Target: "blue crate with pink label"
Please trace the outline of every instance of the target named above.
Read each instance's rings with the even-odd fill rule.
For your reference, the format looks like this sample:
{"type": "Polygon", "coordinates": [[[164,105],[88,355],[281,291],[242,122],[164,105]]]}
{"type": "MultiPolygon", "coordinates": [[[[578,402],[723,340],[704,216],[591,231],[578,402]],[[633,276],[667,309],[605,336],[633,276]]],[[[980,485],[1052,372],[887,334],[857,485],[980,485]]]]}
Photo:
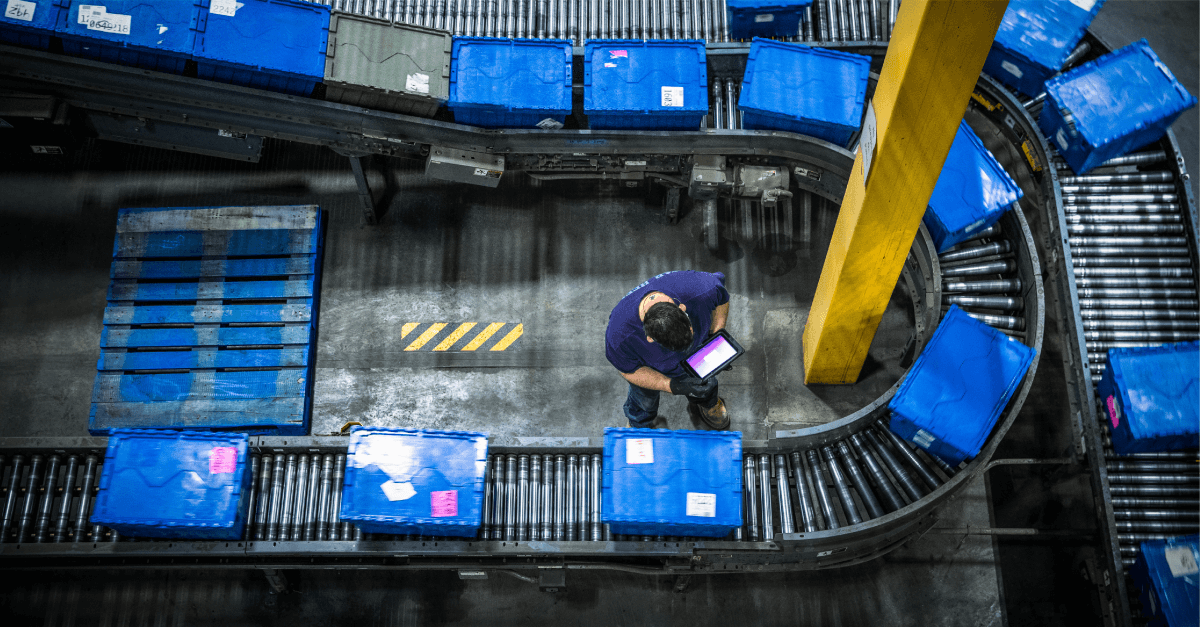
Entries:
{"type": "Polygon", "coordinates": [[[1097,389],[1110,425],[1114,451],[1120,455],[1194,449],[1200,446],[1200,342],[1193,341],[1159,346],[1109,349],[1107,366],[1097,389]]]}

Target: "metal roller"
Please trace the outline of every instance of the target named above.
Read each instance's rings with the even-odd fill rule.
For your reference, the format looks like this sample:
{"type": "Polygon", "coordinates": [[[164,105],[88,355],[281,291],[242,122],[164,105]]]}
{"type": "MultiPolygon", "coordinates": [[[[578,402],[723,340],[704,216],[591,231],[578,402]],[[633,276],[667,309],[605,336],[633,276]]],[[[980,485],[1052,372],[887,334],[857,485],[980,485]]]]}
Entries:
{"type": "Polygon", "coordinates": [[[797,493],[798,510],[800,518],[800,525],[805,533],[810,533],[817,530],[812,498],[808,483],[804,460],[799,451],[793,451],[791,457],[797,493]]]}
{"type": "Polygon", "coordinates": [[[808,450],[806,454],[813,477],[813,482],[827,530],[840,528],[840,523],[834,511],[831,498],[828,492],[824,474],[816,450],[808,450]]]}
{"type": "Polygon", "coordinates": [[[1157,267],[1150,266],[1130,267],[1084,267],[1076,268],[1075,274],[1079,277],[1157,278],[1189,278],[1193,276],[1193,268],[1181,266],[1172,266],[1164,264],[1157,267]]]}
{"type": "Polygon", "coordinates": [[[334,456],[326,453],[322,458],[319,479],[319,498],[317,504],[317,513],[315,533],[312,540],[323,541],[329,539],[330,514],[334,468],[334,456]]]}
{"type": "Polygon", "coordinates": [[[553,540],[565,540],[565,521],[567,505],[566,500],[567,489],[566,466],[566,457],[558,454],[555,458],[555,477],[554,482],[555,494],[554,505],[553,540]]]}
{"type": "Polygon", "coordinates": [[[57,516],[57,522],[54,535],[54,542],[59,543],[66,541],[69,527],[71,505],[73,501],[75,483],[78,466],[78,456],[70,455],[67,461],[59,510],[57,516]]]}
{"type": "Polygon", "coordinates": [[[1137,533],[1118,533],[1118,543],[1129,545],[1139,545],[1144,542],[1169,539],[1180,534],[1165,532],[1141,532],[1137,533]]]}
{"type": "Polygon", "coordinates": [[[578,457],[574,455],[568,455],[566,461],[565,496],[566,500],[564,510],[564,539],[568,541],[577,540],[577,507],[579,491],[578,486],[578,457]]]}
{"type": "Polygon", "coordinates": [[[1000,280],[943,282],[943,292],[957,292],[977,294],[1002,293],[1012,293],[1021,291],[1022,285],[1020,278],[1014,278],[1000,280]]]}
{"type": "Polygon", "coordinates": [[[943,297],[942,301],[944,305],[956,304],[962,307],[976,307],[1009,311],[1024,310],[1024,300],[1020,297],[996,296],[976,296],[948,295],[943,297]]]}
{"type": "Polygon", "coordinates": [[[590,455],[579,455],[579,497],[577,501],[577,518],[579,529],[577,540],[587,540],[590,535],[590,494],[591,472],[590,455]]]}
{"type": "Polygon", "coordinates": [[[1116,525],[1118,532],[1146,533],[1166,533],[1177,535],[1195,533],[1200,526],[1200,520],[1181,521],[1171,520],[1117,520],[1116,525]]]}
{"type": "Polygon", "coordinates": [[[61,465],[61,458],[57,455],[51,455],[48,460],[44,483],[37,513],[35,529],[33,534],[35,542],[42,543],[48,539],[54,500],[57,490],[58,476],[61,465]]]}
{"type": "Polygon", "coordinates": [[[258,511],[262,508],[258,505],[260,477],[262,472],[261,465],[261,457],[255,453],[250,456],[250,482],[249,505],[247,515],[247,520],[244,535],[245,540],[254,540],[256,531],[256,523],[258,511]]]}
{"type": "Polygon", "coordinates": [[[738,113],[736,106],[737,104],[737,99],[734,92],[735,86],[733,80],[725,80],[725,112],[726,128],[731,129],[736,129],[740,128],[738,113]]]}
{"type": "Polygon", "coordinates": [[[727,128],[724,108],[723,87],[723,82],[719,79],[714,78],[711,93],[712,104],[711,127],[715,129],[720,129],[727,128]]]}
{"type": "Polygon", "coordinates": [[[830,0],[814,0],[817,5],[817,13],[816,18],[817,36],[819,41],[831,41],[828,17],[830,0]]]}
{"type": "Polygon", "coordinates": [[[1110,460],[1105,463],[1108,472],[1153,473],[1170,473],[1200,475],[1200,465],[1194,462],[1182,462],[1147,460],[1130,461],[1122,460],[1110,460]]]}
{"type": "Polygon", "coordinates": [[[897,511],[905,506],[904,500],[891,482],[883,468],[883,464],[866,444],[865,439],[859,434],[852,434],[849,440],[856,452],[863,461],[867,468],[867,476],[885,503],[887,511],[897,511]]]}
{"type": "Polygon", "coordinates": [[[280,541],[287,541],[292,539],[291,535],[297,492],[297,482],[298,462],[296,454],[288,454],[286,458],[285,474],[282,495],[282,501],[280,509],[279,528],[278,533],[280,541]]]}
{"type": "Polygon", "coordinates": [[[761,537],[758,522],[759,517],[758,496],[756,485],[756,458],[752,455],[745,455],[743,466],[743,478],[744,484],[743,489],[745,497],[744,523],[746,528],[745,535],[749,541],[760,541],[761,537]]]}
{"type": "Polygon", "coordinates": [[[601,541],[603,538],[603,526],[600,519],[601,511],[602,461],[601,455],[593,455],[591,462],[591,512],[590,516],[591,524],[591,541],[601,541]]]}
{"type": "Polygon", "coordinates": [[[1177,289],[1194,288],[1194,283],[1190,278],[1184,277],[1096,277],[1086,276],[1076,278],[1076,286],[1081,287],[1135,288],[1173,288],[1177,289]]]}
{"type": "Polygon", "coordinates": [[[860,21],[857,0],[842,0],[846,9],[844,16],[847,20],[848,24],[847,30],[851,41],[861,41],[863,38],[860,31],[860,21]]]}
{"type": "Polygon", "coordinates": [[[836,0],[836,17],[838,25],[839,41],[853,41],[854,37],[851,27],[847,5],[849,0],[836,0]]]}
{"type": "Polygon", "coordinates": [[[973,234],[970,239],[959,243],[939,254],[939,259],[944,255],[968,248],[979,246],[982,240],[994,238],[998,236],[1002,233],[1002,228],[999,223],[995,223],[973,234]]]}
{"type": "Polygon", "coordinates": [[[1174,180],[1174,175],[1170,172],[1162,171],[1158,172],[1119,174],[1105,174],[1061,177],[1059,181],[1061,185],[1107,184],[1146,183],[1159,183],[1170,182],[1174,180]]]}
{"type": "Polygon", "coordinates": [[[1174,509],[1195,515],[1200,506],[1200,499],[1194,498],[1119,497],[1112,497],[1113,508],[1124,510],[1143,508],[1153,509],[1157,508],[1164,509],[1174,509]]]}
{"type": "MultiPolygon", "coordinates": [[[[1068,238],[1072,247],[1162,247],[1187,247],[1186,237],[1181,236],[1072,236],[1068,238]]],[[[1136,252],[1146,255],[1150,254],[1143,250],[1136,252]]]]}
{"type": "Polygon", "coordinates": [[[771,541],[774,537],[774,526],[773,501],[771,491],[771,455],[763,454],[758,456],[758,481],[759,499],[761,503],[761,515],[760,526],[762,541],[771,541]]]}
{"type": "Polygon", "coordinates": [[[776,479],[776,489],[779,499],[780,525],[781,533],[790,534],[795,532],[788,477],[789,471],[786,456],[777,453],[774,457],[774,471],[776,479]]]}
{"type": "Polygon", "coordinates": [[[293,507],[293,519],[289,538],[296,541],[303,540],[303,532],[305,521],[307,517],[308,490],[309,460],[307,455],[297,454],[297,463],[293,507]]]}
{"type": "MultiPolygon", "coordinates": [[[[87,528],[87,522],[90,516],[92,500],[92,489],[96,479],[98,460],[94,455],[88,455],[85,459],[83,477],[80,488],[79,508],[76,514],[74,542],[86,542],[87,528]]],[[[0,541],[7,540],[7,525],[9,508],[5,508],[5,532],[0,537],[0,541]]],[[[10,497],[11,495],[11,487],[15,485],[16,472],[14,472],[14,479],[10,483],[10,497]]],[[[15,461],[19,467],[21,456],[15,456],[15,461]]]]}
{"type": "Polygon", "coordinates": [[[502,539],[508,541],[516,540],[517,475],[517,469],[518,455],[507,455],[505,459],[505,466],[503,496],[503,530],[502,539]]]}
{"type": "Polygon", "coordinates": [[[1114,225],[1127,224],[1150,226],[1158,225],[1177,226],[1181,223],[1182,216],[1176,213],[1093,213],[1084,211],[1067,214],[1066,219],[1069,225],[1089,225],[1110,224],[1114,225]]]}
{"type": "Polygon", "coordinates": [[[1003,240],[982,245],[959,249],[939,255],[939,261],[942,263],[948,263],[992,255],[1007,253],[1012,250],[1011,244],[1007,240],[1003,240]]]}
{"type": "Polygon", "coordinates": [[[1195,309],[1200,303],[1195,299],[1184,300],[1180,299],[1080,299],[1080,306],[1091,308],[1129,308],[1156,309],[1160,308],[1169,309],[1195,309]]]}
{"type": "Polygon", "coordinates": [[[1104,214],[1109,215],[1130,213],[1143,214],[1179,213],[1179,205],[1172,203],[1139,203],[1137,204],[1093,204],[1085,205],[1063,204],[1064,210],[1068,216],[1076,214],[1104,214]]]}
{"type": "Polygon", "coordinates": [[[1176,193],[1175,185],[1167,184],[1136,184],[1134,185],[1062,185],[1060,189],[1065,198],[1067,194],[1084,194],[1089,195],[1112,194],[1151,194],[1176,193]]]}
{"type": "Polygon", "coordinates": [[[930,468],[919,458],[914,450],[885,424],[881,421],[876,424],[878,431],[884,434],[885,442],[890,441],[894,449],[900,453],[909,463],[929,489],[934,490],[943,483],[930,468]]]}
{"type": "Polygon", "coordinates": [[[546,454],[543,458],[543,468],[542,496],[541,503],[542,507],[541,522],[541,540],[553,540],[552,530],[554,522],[554,486],[556,482],[554,475],[554,456],[546,454]]]}
{"type": "Polygon", "coordinates": [[[1118,319],[1086,319],[1083,321],[1085,330],[1103,329],[1110,330],[1161,330],[1200,331],[1200,321],[1196,320],[1118,319]]]}
{"type": "MultiPolygon", "coordinates": [[[[5,488],[5,497],[2,522],[0,520],[0,543],[7,542],[15,517],[15,511],[19,488],[19,482],[24,460],[23,455],[15,455],[12,460],[12,470],[5,488]]],[[[94,468],[95,457],[89,457],[94,468]]]]}
{"type": "Polygon", "coordinates": [[[341,531],[345,525],[340,519],[341,501],[344,483],[346,454],[339,454],[335,459],[335,463],[331,483],[330,530],[329,540],[351,540],[341,531]]]}
{"type": "Polygon", "coordinates": [[[542,489],[542,459],[540,455],[532,455],[529,459],[529,489],[528,522],[529,530],[528,539],[536,541],[543,539],[541,535],[542,511],[541,503],[542,489]]]}
{"type": "Polygon", "coordinates": [[[993,274],[1002,274],[1016,270],[1016,265],[1014,260],[1002,260],[992,262],[973,264],[942,269],[942,277],[947,278],[984,275],[993,274]]]}
{"type": "Polygon", "coordinates": [[[924,492],[908,472],[873,430],[868,429],[863,432],[863,436],[866,442],[873,447],[872,449],[882,460],[884,465],[900,485],[911,501],[915,502],[924,496],[924,492]]]}
{"type": "Polygon", "coordinates": [[[1182,224],[1160,224],[1124,223],[1114,224],[1110,223],[1104,224],[1068,224],[1068,233],[1072,235],[1086,236],[1095,235],[1138,235],[1171,234],[1184,232],[1182,224]]]}
{"type": "Polygon", "coordinates": [[[837,451],[848,472],[861,501],[865,507],[869,518],[879,518],[885,514],[882,508],[869,486],[865,477],[855,461],[853,452],[845,440],[837,442],[837,451]]]}
{"type": "Polygon", "coordinates": [[[1162,343],[1199,340],[1200,336],[1196,331],[1180,331],[1158,330],[1135,331],[1129,330],[1086,330],[1085,339],[1092,341],[1128,341],[1162,343]]]}
{"type": "Polygon", "coordinates": [[[30,472],[26,482],[25,497],[23,503],[22,512],[19,519],[16,543],[22,543],[27,539],[33,527],[36,508],[38,501],[38,492],[42,482],[44,470],[44,456],[34,454],[31,458],[30,472]]]}
{"type": "Polygon", "coordinates": [[[285,456],[277,453],[274,457],[274,464],[270,486],[270,495],[269,514],[266,526],[265,540],[272,541],[280,539],[279,532],[279,525],[283,503],[283,496],[285,484],[285,456]]]}
{"type": "Polygon", "coordinates": [[[855,525],[862,522],[862,518],[855,503],[850,487],[836,459],[836,455],[830,446],[822,447],[822,452],[842,505],[842,510],[849,525],[855,525]]]}
{"type": "Polygon", "coordinates": [[[1061,65],[1061,69],[1065,70],[1071,67],[1080,60],[1090,51],[1091,47],[1088,42],[1081,42],[1068,56],[1061,65]]]}
{"type": "Polygon", "coordinates": [[[1191,521],[1193,525],[1200,526],[1200,514],[1194,511],[1186,511],[1182,509],[1159,510],[1151,509],[1140,509],[1134,510],[1116,509],[1113,514],[1117,520],[1152,520],[1175,521],[1191,521]]]}
{"type": "Polygon", "coordinates": [[[515,530],[514,540],[524,541],[529,539],[528,532],[529,511],[530,499],[529,494],[530,482],[529,455],[519,455],[517,463],[515,530]]]}
{"type": "Polygon", "coordinates": [[[308,486],[306,491],[307,501],[304,508],[305,514],[301,539],[307,541],[315,540],[315,533],[317,520],[320,484],[321,456],[315,454],[310,456],[308,479],[308,486]]]}
{"type": "Polygon", "coordinates": [[[499,539],[499,532],[496,520],[497,501],[499,492],[498,483],[498,474],[499,456],[493,455],[488,457],[485,473],[485,487],[481,526],[481,540],[488,540],[499,539]]]}
{"type": "Polygon", "coordinates": [[[1198,483],[1196,476],[1189,474],[1154,474],[1144,473],[1110,472],[1108,476],[1110,484],[1139,484],[1143,485],[1154,484],[1180,484],[1188,486],[1198,483]]]}
{"type": "Polygon", "coordinates": [[[986,314],[976,312],[964,309],[964,313],[979,321],[995,328],[1004,330],[1023,331],[1025,328],[1025,323],[1023,317],[986,314]]]}
{"type": "Polygon", "coordinates": [[[1062,199],[1064,203],[1078,206],[1091,205],[1116,204],[1161,203],[1176,203],[1180,200],[1175,193],[1113,194],[1109,193],[1091,194],[1087,193],[1079,194],[1072,194],[1062,193],[1062,199]]]}
{"type": "Polygon", "coordinates": [[[1077,289],[1077,296],[1081,298],[1164,298],[1168,299],[1191,298],[1197,298],[1197,291],[1193,288],[1188,289],[1170,288],[1151,288],[1147,287],[1133,288],[1103,287],[1082,287],[1077,289]]]}

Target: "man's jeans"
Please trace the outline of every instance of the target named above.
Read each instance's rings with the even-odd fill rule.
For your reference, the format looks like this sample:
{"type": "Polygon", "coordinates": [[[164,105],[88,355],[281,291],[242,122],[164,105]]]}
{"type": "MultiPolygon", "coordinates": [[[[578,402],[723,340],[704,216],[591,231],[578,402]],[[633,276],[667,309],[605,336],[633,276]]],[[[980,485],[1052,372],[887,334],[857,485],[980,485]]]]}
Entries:
{"type": "MultiPolygon", "coordinates": [[[[631,427],[652,428],[657,415],[658,406],[661,392],[642,388],[629,383],[629,390],[627,399],[624,405],[624,412],[629,421],[631,427]]],[[[687,396],[689,402],[697,404],[706,409],[710,408],[716,405],[719,399],[717,386],[715,381],[710,392],[701,397],[687,396]]]]}

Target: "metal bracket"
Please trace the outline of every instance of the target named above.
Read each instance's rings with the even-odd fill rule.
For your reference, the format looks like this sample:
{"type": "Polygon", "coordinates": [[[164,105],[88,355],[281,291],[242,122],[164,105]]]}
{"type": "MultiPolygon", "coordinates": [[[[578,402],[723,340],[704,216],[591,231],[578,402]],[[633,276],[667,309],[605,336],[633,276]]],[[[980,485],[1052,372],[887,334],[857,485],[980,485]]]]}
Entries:
{"type": "Polygon", "coordinates": [[[271,594],[283,594],[289,591],[289,585],[286,577],[283,571],[276,569],[264,568],[261,569],[271,590],[271,594]]]}
{"type": "Polygon", "coordinates": [[[363,155],[347,154],[354,175],[365,220],[368,225],[376,225],[386,212],[392,200],[398,191],[394,175],[380,163],[381,157],[374,155],[363,155]],[[368,176],[372,171],[380,174],[383,181],[382,189],[372,190],[368,176]]]}
{"type": "Polygon", "coordinates": [[[561,568],[539,569],[538,581],[539,589],[544,592],[558,592],[566,590],[566,570],[561,568]]]}

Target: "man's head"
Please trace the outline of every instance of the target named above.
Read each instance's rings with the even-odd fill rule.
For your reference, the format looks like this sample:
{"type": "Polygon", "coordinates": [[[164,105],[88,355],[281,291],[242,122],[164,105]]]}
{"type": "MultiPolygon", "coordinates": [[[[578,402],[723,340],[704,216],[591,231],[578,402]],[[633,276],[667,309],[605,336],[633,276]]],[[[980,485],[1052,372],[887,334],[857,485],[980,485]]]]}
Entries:
{"type": "Polygon", "coordinates": [[[647,310],[643,320],[644,329],[649,340],[659,343],[666,349],[677,352],[684,351],[691,345],[693,338],[693,332],[690,320],[682,306],[673,302],[659,302],[654,304],[647,310]]]}

